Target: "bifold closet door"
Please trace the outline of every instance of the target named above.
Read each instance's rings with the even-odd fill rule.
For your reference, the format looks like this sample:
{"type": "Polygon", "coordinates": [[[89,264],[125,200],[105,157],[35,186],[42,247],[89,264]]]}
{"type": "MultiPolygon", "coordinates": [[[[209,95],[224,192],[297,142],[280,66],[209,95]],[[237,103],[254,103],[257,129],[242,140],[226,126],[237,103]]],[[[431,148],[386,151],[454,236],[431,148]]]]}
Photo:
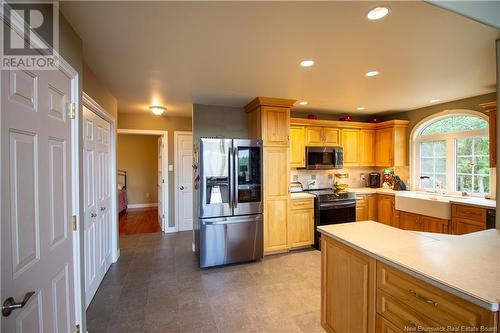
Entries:
{"type": "Polygon", "coordinates": [[[84,231],[85,265],[85,301],[87,308],[111,263],[111,241],[112,237],[111,199],[112,192],[111,188],[110,137],[110,124],[83,106],[83,147],[84,195],[84,231]]]}

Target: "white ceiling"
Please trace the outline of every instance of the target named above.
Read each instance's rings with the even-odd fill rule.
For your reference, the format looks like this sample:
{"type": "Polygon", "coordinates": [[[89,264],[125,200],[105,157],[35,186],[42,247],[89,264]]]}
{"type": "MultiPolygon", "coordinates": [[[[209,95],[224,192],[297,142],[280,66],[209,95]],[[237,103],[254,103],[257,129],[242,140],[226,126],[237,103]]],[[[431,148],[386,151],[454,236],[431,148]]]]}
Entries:
{"type": "Polygon", "coordinates": [[[495,39],[500,37],[500,31],[423,2],[390,2],[391,14],[379,21],[368,21],[365,14],[378,3],[368,2],[92,2],[65,2],[61,4],[62,11],[83,40],[85,61],[118,99],[119,113],[149,112],[147,108],[156,99],[168,108],[167,115],[190,116],[192,103],[235,106],[243,106],[255,96],[267,96],[308,100],[309,105],[296,108],[326,112],[375,113],[394,110],[407,110],[429,105],[432,98],[448,101],[496,91],[495,64],[495,39]],[[314,59],[317,65],[304,69],[298,65],[302,59],[314,59]],[[377,69],[381,75],[366,79],[364,72],[377,69]],[[357,106],[364,106],[367,111],[356,111],[357,106]]]}

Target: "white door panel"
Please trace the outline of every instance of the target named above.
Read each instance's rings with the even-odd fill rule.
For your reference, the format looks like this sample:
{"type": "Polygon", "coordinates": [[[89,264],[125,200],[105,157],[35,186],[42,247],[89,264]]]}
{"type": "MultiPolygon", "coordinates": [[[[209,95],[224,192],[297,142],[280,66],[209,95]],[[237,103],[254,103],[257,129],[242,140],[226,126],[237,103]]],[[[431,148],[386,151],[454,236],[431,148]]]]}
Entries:
{"type": "Polygon", "coordinates": [[[192,230],[193,226],[193,200],[192,163],[193,159],[192,154],[193,154],[192,147],[192,134],[180,134],[177,136],[176,157],[176,169],[177,187],[176,191],[177,203],[176,209],[178,228],[179,231],[183,231],[192,230]]]}
{"type": "Polygon", "coordinates": [[[88,307],[111,263],[111,199],[110,180],[111,176],[110,149],[110,124],[84,106],[83,110],[84,128],[84,188],[86,200],[84,213],[85,219],[85,260],[86,264],[85,281],[86,306],[88,307]]]}
{"type": "Polygon", "coordinates": [[[75,321],[74,293],[73,248],[71,230],[71,197],[72,193],[71,170],[72,166],[71,135],[71,122],[66,113],[66,104],[71,102],[71,78],[59,71],[28,71],[14,70],[1,72],[1,141],[2,185],[1,236],[2,248],[1,293],[3,298],[12,297],[19,303],[29,291],[35,292],[24,308],[13,311],[9,317],[2,317],[1,328],[3,332],[70,332],[75,321]]]}

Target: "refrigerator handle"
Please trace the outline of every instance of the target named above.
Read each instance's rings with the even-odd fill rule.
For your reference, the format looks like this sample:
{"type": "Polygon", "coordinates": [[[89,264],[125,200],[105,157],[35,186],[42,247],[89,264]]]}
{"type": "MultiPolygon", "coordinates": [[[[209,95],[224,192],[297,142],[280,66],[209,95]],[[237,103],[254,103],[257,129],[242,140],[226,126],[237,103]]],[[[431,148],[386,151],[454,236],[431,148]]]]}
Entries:
{"type": "Polygon", "coordinates": [[[238,156],[238,151],[237,147],[233,147],[233,169],[232,167],[234,177],[233,178],[233,183],[234,181],[233,188],[233,207],[237,209],[239,199],[238,194],[238,179],[239,169],[238,156]]]}
{"type": "Polygon", "coordinates": [[[228,150],[229,152],[228,156],[229,160],[228,176],[229,180],[229,209],[233,209],[234,200],[234,196],[233,192],[234,192],[232,184],[233,180],[233,175],[234,163],[232,150],[234,149],[230,146],[228,150]]]}

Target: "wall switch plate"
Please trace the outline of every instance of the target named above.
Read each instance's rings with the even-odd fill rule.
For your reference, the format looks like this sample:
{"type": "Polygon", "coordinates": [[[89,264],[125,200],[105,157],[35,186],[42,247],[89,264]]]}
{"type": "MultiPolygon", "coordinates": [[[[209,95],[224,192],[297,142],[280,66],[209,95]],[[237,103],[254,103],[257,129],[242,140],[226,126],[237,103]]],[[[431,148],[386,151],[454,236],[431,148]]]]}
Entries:
{"type": "Polygon", "coordinates": [[[328,174],[328,179],[333,179],[333,174],[328,174]]]}
{"type": "Polygon", "coordinates": [[[298,175],[293,175],[293,181],[298,181],[298,175]]]}
{"type": "Polygon", "coordinates": [[[314,180],[316,179],[316,174],[311,174],[311,179],[314,180]]]}
{"type": "Polygon", "coordinates": [[[170,164],[169,166],[168,164],[168,171],[172,172],[173,170],[174,172],[174,166],[170,164]]]}

